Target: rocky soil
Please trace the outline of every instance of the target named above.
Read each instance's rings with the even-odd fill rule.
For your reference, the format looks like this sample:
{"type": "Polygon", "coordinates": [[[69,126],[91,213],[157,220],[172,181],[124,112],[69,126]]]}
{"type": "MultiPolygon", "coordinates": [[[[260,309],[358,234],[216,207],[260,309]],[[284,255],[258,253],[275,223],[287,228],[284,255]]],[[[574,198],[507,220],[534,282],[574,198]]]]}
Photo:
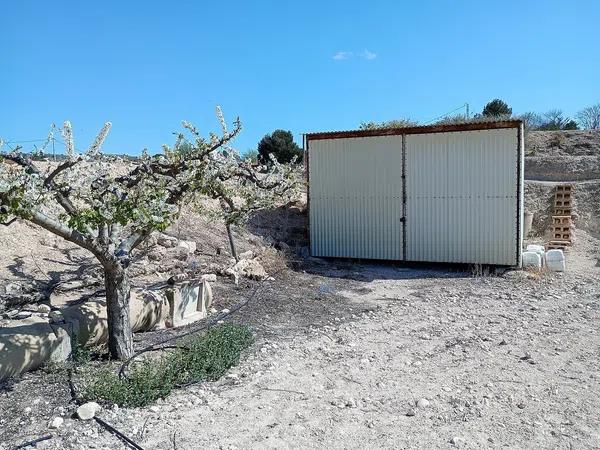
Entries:
{"type": "MultiPolygon", "coordinates": [[[[148,409],[115,409],[107,404],[99,415],[146,449],[256,448],[600,448],[600,362],[600,333],[597,325],[600,318],[600,266],[599,241],[579,231],[575,247],[569,252],[567,273],[534,275],[523,272],[509,272],[501,276],[482,276],[453,268],[428,268],[345,263],[322,264],[320,260],[295,261],[273,281],[262,284],[256,298],[233,319],[251,325],[258,341],[223,381],[186,387],[148,409]]],[[[27,373],[22,381],[6,387],[0,398],[0,449],[49,433],[53,438],[38,444],[36,448],[124,448],[120,441],[94,422],[71,418],[75,410],[63,374],[27,373]],[[65,419],[58,429],[47,428],[57,416],[65,419]]],[[[256,284],[250,282],[225,290],[219,308],[239,302],[256,284]]]]}

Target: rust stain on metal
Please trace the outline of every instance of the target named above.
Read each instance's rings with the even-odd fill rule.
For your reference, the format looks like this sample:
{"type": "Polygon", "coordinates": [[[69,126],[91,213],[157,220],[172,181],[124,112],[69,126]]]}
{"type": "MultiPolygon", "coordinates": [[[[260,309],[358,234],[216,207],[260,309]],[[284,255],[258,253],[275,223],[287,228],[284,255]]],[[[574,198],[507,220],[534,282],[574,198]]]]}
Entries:
{"type": "Polygon", "coordinates": [[[464,123],[452,124],[444,124],[421,126],[398,128],[387,128],[363,130],[338,131],[307,133],[305,136],[307,143],[311,140],[354,138],[380,136],[439,133],[484,130],[508,128],[518,128],[524,123],[520,120],[505,120],[503,121],[488,121],[464,123]]]}

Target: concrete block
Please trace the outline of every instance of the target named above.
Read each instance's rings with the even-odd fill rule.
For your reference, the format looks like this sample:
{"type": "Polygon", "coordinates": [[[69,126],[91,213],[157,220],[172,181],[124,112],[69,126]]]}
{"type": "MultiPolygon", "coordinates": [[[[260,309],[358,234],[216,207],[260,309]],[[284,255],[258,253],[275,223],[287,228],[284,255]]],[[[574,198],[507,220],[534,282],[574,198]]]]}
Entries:
{"type": "Polygon", "coordinates": [[[206,280],[200,283],[191,281],[180,283],[167,290],[166,294],[169,305],[170,318],[168,326],[177,327],[185,325],[199,320],[205,318],[212,302],[212,291],[210,285],[206,280]]]}
{"type": "MultiPolygon", "coordinates": [[[[13,321],[8,325],[0,328],[0,381],[15,375],[38,368],[48,361],[59,362],[68,359],[75,341],[80,345],[89,346],[108,342],[108,328],[105,301],[90,301],[61,310],[64,323],[51,323],[37,316],[32,316],[26,319],[13,321]]],[[[133,331],[144,331],[159,326],[163,326],[168,316],[168,303],[164,293],[153,291],[132,291],[130,302],[130,318],[133,331]]],[[[201,288],[203,301],[201,305],[206,305],[206,299],[210,289],[201,288]]]]}

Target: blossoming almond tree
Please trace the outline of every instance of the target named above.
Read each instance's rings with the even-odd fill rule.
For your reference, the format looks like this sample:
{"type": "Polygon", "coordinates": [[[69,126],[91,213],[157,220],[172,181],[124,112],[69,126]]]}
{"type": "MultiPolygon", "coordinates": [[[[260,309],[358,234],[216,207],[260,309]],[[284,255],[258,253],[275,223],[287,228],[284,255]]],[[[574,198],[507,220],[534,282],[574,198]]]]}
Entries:
{"type": "MultiPolygon", "coordinates": [[[[281,165],[273,155],[269,155],[269,165],[257,165],[247,158],[236,163],[226,164],[230,169],[230,173],[224,173],[219,182],[211,184],[208,188],[208,196],[219,200],[219,210],[206,208],[202,201],[206,193],[199,197],[195,203],[195,211],[223,221],[227,232],[231,252],[236,261],[239,261],[231,229],[231,225],[241,225],[247,222],[255,211],[271,207],[276,204],[289,200],[298,194],[298,189],[301,184],[300,173],[295,164],[295,159],[290,163],[281,165]]],[[[227,154],[220,157],[238,158],[238,154],[227,154]]]]}
{"type": "Polygon", "coordinates": [[[220,200],[238,185],[250,190],[272,189],[289,185],[289,173],[277,164],[260,171],[243,160],[228,144],[242,129],[238,118],[230,131],[218,107],[217,115],[223,131],[218,135],[211,133],[208,139],[203,138],[194,126],[186,122],[182,124],[192,138],[186,141],[182,132],[173,147],[163,146],[163,153],[151,156],[145,152],[138,160],[118,161],[101,153],[101,147],[112,124],[106,123],[86,152],[78,153],[75,149],[70,122],[65,122],[61,130],[66,148],[66,159],[58,164],[40,164],[18,148],[6,153],[0,153],[0,222],[7,226],[18,219],[29,221],[91,252],[100,263],[104,271],[106,293],[109,337],[108,347],[112,358],[125,359],[133,355],[133,344],[129,313],[130,285],[128,270],[131,253],[155,231],[165,229],[176,220],[183,204],[202,195],[220,200]]]}

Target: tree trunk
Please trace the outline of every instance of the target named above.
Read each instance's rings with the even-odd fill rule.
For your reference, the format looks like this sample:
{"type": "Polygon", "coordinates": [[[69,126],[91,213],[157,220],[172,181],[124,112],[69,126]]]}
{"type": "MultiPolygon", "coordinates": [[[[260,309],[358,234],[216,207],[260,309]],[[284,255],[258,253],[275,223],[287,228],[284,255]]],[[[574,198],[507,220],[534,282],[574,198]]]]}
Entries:
{"type": "Polygon", "coordinates": [[[105,269],[105,281],[107,304],[108,332],[108,346],[111,357],[121,360],[129,358],[133,355],[133,339],[130,320],[130,286],[127,271],[118,265],[105,269]]]}
{"type": "Polygon", "coordinates": [[[239,258],[238,258],[235,244],[230,225],[229,223],[226,223],[226,228],[229,240],[231,252],[236,262],[239,262],[239,258]]]}

